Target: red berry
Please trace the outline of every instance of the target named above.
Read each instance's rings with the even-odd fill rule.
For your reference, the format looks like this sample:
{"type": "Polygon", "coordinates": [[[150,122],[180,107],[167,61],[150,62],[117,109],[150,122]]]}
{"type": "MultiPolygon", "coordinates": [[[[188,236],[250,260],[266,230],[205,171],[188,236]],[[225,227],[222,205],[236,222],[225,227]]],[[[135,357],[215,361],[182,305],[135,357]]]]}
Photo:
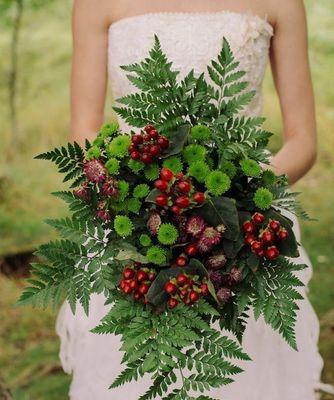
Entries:
{"type": "Polygon", "coordinates": [[[131,289],[137,289],[138,285],[137,281],[133,279],[134,280],[129,281],[129,286],[130,284],[131,289]]]}
{"type": "Polygon", "coordinates": [[[179,180],[183,179],[184,175],[181,171],[180,174],[179,172],[176,176],[176,178],[179,180]]]}
{"type": "Polygon", "coordinates": [[[187,276],[183,274],[179,274],[177,277],[177,283],[181,286],[183,286],[188,283],[188,278],[187,276]]]}
{"type": "Polygon", "coordinates": [[[122,289],[125,294],[129,294],[131,293],[133,289],[131,287],[129,283],[125,283],[122,289]]]}
{"type": "Polygon", "coordinates": [[[262,250],[260,250],[257,252],[257,256],[262,258],[263,257],[265,256],[265,252],[262,248],[262,250]]]}
{"type": "Polygon", "coordinates": [[[180,267],[182,267],[186,265],[187,263],[187,258],[183,256],[179,256],[176,260],[176,265],[180,267]]]}
{"type": "Polygon", "coordinates": [[[133,160],[139,160],[141,157],[140,153],[137,151],[132,151],[130,155],[133,160]]]}
{"type": "Polygon", "coordinates": [[[156,273],[154,272],[150,272],[148,275],[148,277],[149,281],[153,282],[156,277],[156,273]]]}
{"type": "Polygon", "coordinates": [[[194,194],[193,199],[196,203],[201,204],[203,204],[205,202],[206,198],[205,199],[205,194],[201,192],[198,192],[194,194]]]}
{"type": "Polygon", "coordinates": [[[161,194],[157,196],[156,195],[155,202],[156,204],[162,207],[167,206],[168,202],[168,198],[165,194],[161,194]]]}
{"type": "Polygon", "coordinates": [[[197,246],[193,244],[191,244],[187,246],[185,252],[186,250],[187,255],[192,256],[194,256],[197,252],[197,246]]]}
{"type": "Polygon", "coordinates": [[[134,299],[137,301],[141,299],[142,295],[139,291],[136,291],[134,294],[134,299]]]}
{"type": "Polygon", "coordinates": [[[271,229],[275,232],[279,231],[279,230],[281,226],[279,221],[275,220],[271,220],[269,224],[270,229],[271,229]]]}
{"type": "Polygon", "coordinates": [[[254,235],[252,234],[247,234],[245,238],[245,243],[249,245],[253,245],[252,244],[256,239],[254,235]]]}
{"type": "Polygon", "coordinates": [[[265,244],[269,244],[273,243],[275,239],[275,235],[271,231],[267,230],[265,230],[262,234],[261,236],[262,240],[265,244]]]}
{"type": "Polygon", "coordinates": [[[161,192],[165,192],[167,190],[168,186],[168,182],[167,182],[163,180],[159,180],[155,181],[154,185],[156,189],[160,190],[161,192]]]}
{"type": "Polygon", "coordinates": [[[199,300],[199,293],[193,290],[190,293],[189,298],[191,302],[195,302],[199,300]]]}
{"type": "Polygon", "coordinates": [[[209,292],[208,285],[206,283],[202,283],[200,287],[201,291],[201,292],[205,297],[209,292]]]}
{"type": "Polygon", "coordinates": [[[178,304],[178,300],[174,298],[171,298],[168,300],[168,304],[169,308],[174,309],[178,304]]]}
{"type": "Polygon", "coordinates": [[[184,298],[188,296],[188,290],[186,289],[181,289],[180,291],[180,295],[183,299],[184,298]]]}
{"type": "Polygon", "coordinates": [[[152,145],[150,148],[150,153],[152,156],[156,156],[159,155],[161,150],[159,146],[157,145],[152,145]]]}
{"type": "Polygon", "coordinates": [[[157,139],[159,135],[158,134],[157,130],[153,128],[154,129],[152,129],[148,132],[151,138],[153,139],[157,139]]]}
{"type": "Polygon", "coordinates": [[[146,283],[141,283],[141,284],[138,289],[139,293],[141,293],[143,295],[147,294],[147,293],[149,289],[149,285],[146,283]]]}
{"type": "Polygon", "coordinates": [[[282,228],[278,231],[277,235],[279,239],[283,241],[287,239],[289,236],[289,234],[287,230],[283,228],[282,228]]]}
{"type": "Polygon", "coordinates": [[[266,250],[265,255],[269,260],[273,260],[277,258],[279,255],[280,254],[279,251],[276,246],[271,246],[273,247],[270,247],[266,250]]]}
{"type": "Polygon", "coordinates": [[[149,134],[145,134],[144,136],[143,134],[143,138],[144,142],[148,142],[152,139],[151,138],[149,134]]]}
{"type": "Polygon", "coordinates": [[[190,204],[190,199],[188,197],[184,196],[181,196],[177,198],[175,202],[176,205],[181,208],[187,208],[190,204]]]}
{"type": "Polygon", "coordinates": [[[185,181],[182,181],[178,183],[178,188],[180,192],[185,193],[189,193],[191,189],[191,186],[189,182],[185,181]]]}
{"type": "Polygon", "coordinates": [[[169,141],[165,136],[161,136],[159,137],[157,142],[159,146],[163,149],[165,149],[169,147],[169,141]]]}
{"type": "Polygon", "coordinates": [[[262,224],[265,220],[265,218],[263,214],[256,212],[258,213],[255,213],[252,217],[252,221],[257,224],[262,224]]]}
{"type": "Polygon", "coordinates": [[[140,134],[136,134],[132,136],[132,143],[136,145],[142,144],[143,142],[143,136],[140,134]]]}
{"type": "Polygon", "coordinates": [[[252,222],[250,221],[246,221],[245,223],[244,221],[243,227],[243,231],[246,233],[254,233],[255,229],[255,228],[252,222]]]}
{"type": "Polygon", "coordinates": [[[123,290],[125,285],[128,283],[124,280],[122,280],[119,285],[119,287],[123,290]]]}
{"type": "Polygon", "coordinates": [[[135,144],[131,144],[128,148],[129,153],[131,153],[135,151],[137,151],[138,148],[137,147],[135,144]]]}
{"type": "Polygon", "coordinates": [[[257,253],[263,249],[263,245],[262,242],[258,241],[253,241],[251,247],[253,252],[257,253]]]}
{"type": "Polygon", "coordinates": [[[153,159],[151,155],[146,153],[144,153],[141,157],[141,161],[142,159],[143,163],[147,164],[151,164],[153,161],[153,159]]]}
{"type": "Polygon", "coordinates": [[[147,134],[148,133],[152,130],[155,129],[153,125],[151,124],[149,124],[145,126],[144,130],[147,134]]]}
{"type": "Polygon", "coordinates": [[[137,273],[137,280],[140,282],[148,280],[148,276],[147,272],[143,270],[139,270],[137,273]]]}
{"type": "Polygon", "coordinates": [[[125,268],[123,271],[123,275],[126,280],[128,280],[134,278],[135,274],[135,271],[131,268],[125,268]]]}
{"type": "Polygon", "coordinates": [[[181,210],[180,209],[178,206],[175,205],[171,207],[173,208],[171,209],[174,214],[179,215],[181,210]]]}
{"type": "Polygon", "coordinates": [[[147,144],[143,146],[142,151],[144,154],[150,154],[150,152],[151,146],[148,144],[147,144]]]}
{"type": "Polygon", "coordinates": [[[171,294],[175,294],[177,290],[177,286],[173,283],[171,282],[167,282],[165,285],[164,289],[166,293],[171,294]]]}
{"type": "Polygon", "coordinates": [[[138,268],[141,267],[142,263],[138,262],[136,262],[135,261],[134,266],[138,268]]]}
{"type": "Polygon", "coordinates": [[[161,179],[165,181],[169,182],[173,179],[174,175],[172,171],[166,168],[162,168],[160,174],[161,179]]]}

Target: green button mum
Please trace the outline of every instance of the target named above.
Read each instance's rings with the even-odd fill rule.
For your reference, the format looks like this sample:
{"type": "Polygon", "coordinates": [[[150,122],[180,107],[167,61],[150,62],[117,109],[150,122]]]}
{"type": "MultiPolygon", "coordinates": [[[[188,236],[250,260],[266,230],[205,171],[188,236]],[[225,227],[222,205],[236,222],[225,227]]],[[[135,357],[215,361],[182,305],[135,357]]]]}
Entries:
{"type": "Polygon", "coordinates": [[[148,261],[154,264],[159,265],[166,263],[167,259],[166,258],[166,251],[162,248],[158,246],[153,246],[149,248],[147,252],[147,257],[148,261]]]}
{"type": "Polygon", "coordinates": [[[140,199],[140,198],[144,198],[148,195],[150,190],[148,185],[146,184],[141,184],[136,186],[133,192],[134,197],[140,199]]]}
{"type": "Polygon", "coordinates": [[[207,176],[210,172],[210,169],[208,165],[203,161],[199,161],[192,163],[189,167],[188,172],[190,176],[194,177],[197,181],[202,182],[204,182],[207,176]]]}
{"type": "Polygon", "coordinates": [[[175,174],[182,172],[183,168],[183,166],[182,162],[180,158],[176,156],[174,156],[166,159],[163,163],[163,167],[164,167],[170,170],[175,174]]]}
{"type": "Polygon", "coordinates": [[[253,199],[255,204],[258,208],[262,210],[266,210],[270,208],[272,204],[273,200],[273,194],[266,188],[260,187],[255,193],[253,199]]]}
{"type": "Polygon", "coordinates": [[[128,154],[128,148],[131,143],[131,138],[127,135],[121,135],[116,137],[111,141],[111,142],[108,147],[107,150],[108,155],[116,157],[121,158],[128,154]]]}
{"type": "Polygon", "coordinates": [[[192,126],[191,133],[190,132],[192,139],[199,141],[206,141],[210,139],[211,135],[210,129],[207,126],[203,125],[197,125],[193,127],[192,126]]]}
{"type": "Polygon", "coordinates": [[[249,159],[244,159],[240,161],[240,165],[242,170],[245,174],[246,175],[250,177],[260,177],[262,170],[260,166],[255,160],[249,159]]]}
{"type": "Polygon", "coordinates": [[[131,235],[133,230],[133,225],[130,219],[126,216],[123,216],[119,215],[115,217],[114,223],[114,227],[117,234],[122,237],[126,237],[131,235]]]}
{"type": "Polygon", "coordinates": [[[147,247],[151,245],[152,241],[149,235],[145,234],[141,234],[143,235],[140,235],[139,240],[140,244],[144,247],[147,247]]]}
{"type": "Polygon", "coordinates": [[[103,138],[105,138],[113,136],[119,130],[119,126],[118,122],[112,122],[103,125],[100,131],[100,136],[103,138]]]}
{"type": "Polygon", "coordinates": [[[229,177],[224,173],[220,171],[212,171],[207,177],[205,181],[205,184],[207,188],[210,193],[216,196],[218,196],[224,193],[229,189],[231,185],[231,181],[229,177]]]}
{"type": "Polygon", "coordinates": [[[160,227],[158,231],[158,238],[159,242],[165,245],[171,245],[175,243],[177,241],[178,237],[178,232],[176,228],[171,224],[167,223],[163,223],[160,227]]]}
{"type": "Polygon", "coordinates": [[[99,158],[101,153],[99,147],[95,146],[93,146],[87,151],[86,156],[87,160],[91,160],[94,159],[99,158]]]}
{"type": "Polygon", "coordinates": [[[189,164],[199,161],[204,161],[207,152],[206,151],[205,147],[202,146],[198,144],[192,144],[187,146],[186,146],[183,152],[183,156],[186,162],[189,164]]]}
{"type": "Polygon", "coordinates": [[[108,170],[109,174],[113,175],[117,175],[119,172],[120,163],[119,162],[116,158],[110,158],[105,165],[106,169],[108,170]]]}

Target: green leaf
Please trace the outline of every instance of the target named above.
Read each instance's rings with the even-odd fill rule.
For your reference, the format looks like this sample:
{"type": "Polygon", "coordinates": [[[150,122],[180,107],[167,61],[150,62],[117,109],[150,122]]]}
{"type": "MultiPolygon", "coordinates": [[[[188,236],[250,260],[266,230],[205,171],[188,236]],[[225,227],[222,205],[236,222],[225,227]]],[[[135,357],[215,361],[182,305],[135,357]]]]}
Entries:
{"type": "Polygon", "coordinates": [[[183,149],[189,135],[191,128],[191,126],[187,124],[188,125],[182,125],[180,126],[175,130],[171,132],[166,135],[169,139],[170,143],[168,149],[164,152],[162,154],[162,158],[166,158],[180,153],[183,149]]]}
{"type": "Polygon", "coordinates": [[[226,225],[226,230],[223,237],[230,240],[235,241],[238,239],[240,232],[239,221],[237,209],[235,200],[230,198],[224,197],[217,197],[213,198],[209,198],[203,207],[196,210],[196,212],[204,218],[206,222],[213,226],[217,226],[221,224],[226,225]]]}

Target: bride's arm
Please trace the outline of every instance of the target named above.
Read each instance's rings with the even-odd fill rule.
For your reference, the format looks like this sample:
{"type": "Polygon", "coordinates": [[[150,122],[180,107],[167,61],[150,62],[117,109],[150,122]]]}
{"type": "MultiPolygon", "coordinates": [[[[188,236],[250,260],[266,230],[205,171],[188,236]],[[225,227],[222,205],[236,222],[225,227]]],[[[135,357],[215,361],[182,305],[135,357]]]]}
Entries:
{"type": "Polygon", "coordinates": [[[106,90],[107,74],[107,51],[108,29],[110,23],[106,9],[103,5],[104,1],[99,0],[98,5],[94,1],[88,0],[76,0],[74,3],[73,14],[73,52],[71,82],[71,127],[72,139],[77,141],[83,144],[85,138],[92,139],[103,122],[106,90]]]}
{"type": "Polygon", "coordinates": [[[308,172],[315,162],[316,158],[316,128],[314,98],[309,66],[306,18],[302,0],[287,0],[277,3],[278,8],[275,29],[275,35],[273,39],[271,51],[271,62],[274,79],[280,100],[283,122],[283,130],[284,144],[281,150],[273,157],[272,166],[275,171],[281,174],[287,174],[291,183],[295,182],[308,172]]]}

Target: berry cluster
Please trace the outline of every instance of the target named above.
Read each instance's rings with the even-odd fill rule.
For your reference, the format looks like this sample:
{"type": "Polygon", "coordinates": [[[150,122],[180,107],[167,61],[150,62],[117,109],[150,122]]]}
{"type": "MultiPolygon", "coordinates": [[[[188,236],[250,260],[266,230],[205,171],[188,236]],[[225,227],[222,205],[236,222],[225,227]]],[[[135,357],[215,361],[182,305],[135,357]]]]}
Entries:
{"type": "Polygon", "coordinates": [[[194,205],[199,205],[204,203],[206,199],[204,193],[195,191],[194,187],[190,178],[186,178],[183,173],[173,174],[173,172],[166,168],[162,168],[160,174],[160,179],[156,180],[154,184],[155,188],[162,192],[155,199],[156,204],[161,207],[170,207],[172,212],[177,215],[194,205]]]}
{"type": "Polygon", "coordinates": [[[177,277],[172,279],[166,283],[164,288],[165,292],[171,296],[168,302],[168,306],[172,309],[178,305],[180,301],[189,306],[193,304],[199,300],[201,296],[205,296],[208,295],[209,291],[207,283],[204,281],[201,282],[197,276],[191,276],[184,273],[180,273],[177,277]]]}
{"type": "Polygon", "coordinates": [[[279,221],[275,220],[270,220],[266,225],[264,215],[260,213],[255,213],[250,220],[245,222],[243,225],[243,230],[245,234],[245,243],[250,246],[252,251],[259,257],[263,258],[264,257],[270,260],[276,259],[280,254],[279,250],[276,246],[277,242],[286,240],[288,237],[288,231],[282,227],[279,221]]]}
{"type": "Polygon", "coordinates": [[[133,295],[134,300],[138,301],[143,300],[146,304],[146,299],[145,297],[148,292],[150,287],[152,283],[156,278],[156,274],[155,270],[146,267],[142,267],[140,263],[135,263],[134,265],[128,266],[124,268],[123,272],[123,276],[119,286],[123,293],[127,295],[133,295]]]}
{"type": "Polygon", "coordinates": [[[144,128],[144,132],[139,133],[132,136],[131,140],[131,144],[128,149],[131,158],[134,160],[140,161],[148,165],[153,163],[155,158],[159,157],[160,154],[169,147],[169,140],[164,136],[159,134],[153,125],[148,125],[144,128]]]}

